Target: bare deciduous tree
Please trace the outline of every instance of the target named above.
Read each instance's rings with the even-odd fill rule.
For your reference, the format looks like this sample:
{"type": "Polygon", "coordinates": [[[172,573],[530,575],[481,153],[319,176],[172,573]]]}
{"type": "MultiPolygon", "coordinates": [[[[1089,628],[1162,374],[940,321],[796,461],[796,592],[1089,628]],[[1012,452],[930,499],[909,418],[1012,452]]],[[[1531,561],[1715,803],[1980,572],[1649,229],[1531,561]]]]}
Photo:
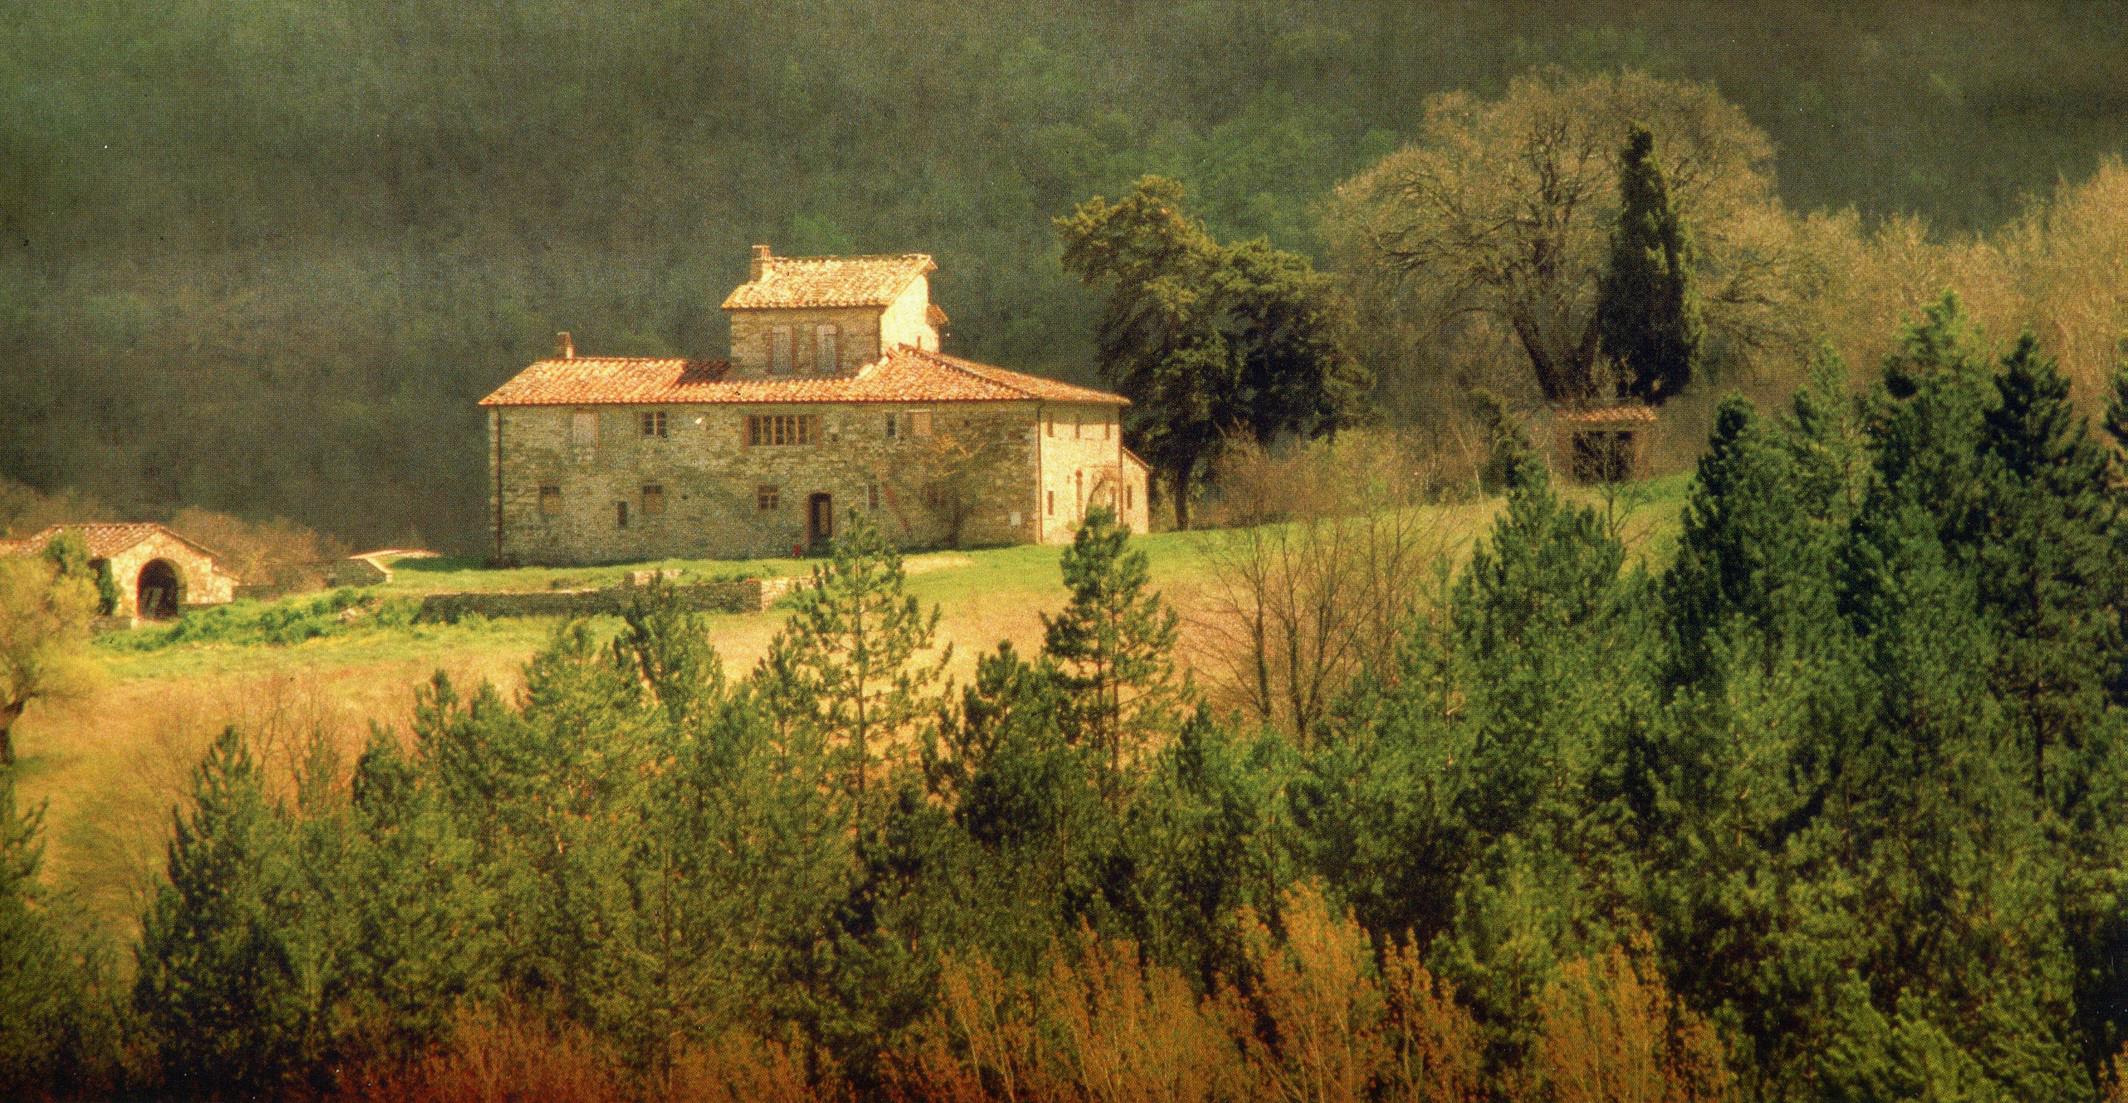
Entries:
{"type": "Polygon", "coordinates": [[[1193,627],[1207,657],[1202,669],[1216,699],[1307,741],[1319,735],[1337,698],[1364,669],[1387,669],[1406,623],[1422,605],[1451,541],[1436,512],[1421,509],[1430,481],[1426,463],[1401,440],[1384,433],[1348,433],[1330,441],[1271,451],[1249,442],[1230,442],[1219,480],[1229,527],[1205,533],[1199,547],[1209,563],[1208,580],[1194,605],[1193,627]]]}

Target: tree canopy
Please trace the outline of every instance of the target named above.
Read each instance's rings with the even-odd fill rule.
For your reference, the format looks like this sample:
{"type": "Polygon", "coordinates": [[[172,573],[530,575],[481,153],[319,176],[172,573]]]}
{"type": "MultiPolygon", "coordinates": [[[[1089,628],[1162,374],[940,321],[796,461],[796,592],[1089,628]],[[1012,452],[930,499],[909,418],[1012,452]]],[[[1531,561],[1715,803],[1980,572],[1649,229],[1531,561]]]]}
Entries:
{"type": "Polygon", "coordinates": [[[1221,245],[1183,209],[1183,187],[1174,180],[1148,176],[1116,203],[1097,195],[1057,222],[1066,270],[1105,294],[1097,334],[1101,376],[1133,402],[1126,412],[1125,436],[1165,478],[1180,526],[1188,527],[1189,502],[1204,469],[1229,433],[1244,433],[1264,444],[1286,433],[1318,436],[1364,418],[1371,381],[1345,349],[1349,326],[1338,291],[1303,258],[1259,240],[1221,245]]]}

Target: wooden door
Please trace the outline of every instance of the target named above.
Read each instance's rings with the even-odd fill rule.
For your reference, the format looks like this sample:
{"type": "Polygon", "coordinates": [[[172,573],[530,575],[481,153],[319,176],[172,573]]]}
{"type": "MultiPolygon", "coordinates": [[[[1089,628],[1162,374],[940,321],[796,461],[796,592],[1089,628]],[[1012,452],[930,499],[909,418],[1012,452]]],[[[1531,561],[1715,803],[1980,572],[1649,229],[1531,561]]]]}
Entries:
{"type": "Polygon", "coordinates": [[[816,553],[825,551],[833,536],[833,513],[831,495],[824,493],[815,493],[808,498],[808,523],[807,530],[809,547],[816,553]]]}

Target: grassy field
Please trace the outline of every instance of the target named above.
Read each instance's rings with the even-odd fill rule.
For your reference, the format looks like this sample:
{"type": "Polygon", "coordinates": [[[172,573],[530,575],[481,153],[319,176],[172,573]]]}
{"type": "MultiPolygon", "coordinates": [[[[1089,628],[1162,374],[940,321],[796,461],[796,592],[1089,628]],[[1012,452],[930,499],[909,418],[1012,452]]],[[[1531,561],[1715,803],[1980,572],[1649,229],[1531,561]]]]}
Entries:
{"type": "MultiPolygon", "coordinates": [[[[372,724],[403,726],[417,686],[439,669],[464,685],[486,680],[514,690],[520,665],[555,631],[554,619],[471,619],[455,624],[413,623],[407,615],[419,595],[438,591],[544,589],[613,584],[628,570],[662,566],[695,577],[804,574],[818,560],[686,561],[587,567],[490,570],[460,559],[398,561],[391,582],[356,595],[300,595],[272,603],[240,603],[217,614],[214,639],[198,628],[151,627],[98,640],[102,683],[82,699],[36,703],[16,728],[25,798],[47,801],[47,879],[81,898],[96,923],[128,931],[161,869],[170,812],[186,793],[188,773],[205,745],[225,724],[241,725],[264,748],[269,769],[285,777],[308,734],[321,731],[353,756],[372,724]],[[327,623],[326,635],[259,643],[259,625],[327,623]],[[306,616],[312,606],[352,604],[358,615],[306,616]]],[[[1058,547],[1021,547],[915,554],[906,559],[910,591],[941,610],[940,636],[954,647],[953,673],[965,677],[978,655],[1005,639],[1028,651],[1040,647],[1041,615],[1063,604],[1058,547]]],[[[1183,614],[1182,661],[1187,665],[1207,571],[1205,547],[1218,533],[1157,533],[1132,541],[1149,558],[1154,583],[1183,614]]],[[[1609,504],[1630,547],[1658,563],[1670,555],[1685,480],[1672,477],[1636,485],[1609,504]]],[[[706,616],[706,627],[730,674],[744,675],[759,659],[785,617],[772,612],[706,616]]],[[[1425,517],[1450,557],[1461,559],[1499,511],[1498,499],[1429,507],[1425,517]]]]}

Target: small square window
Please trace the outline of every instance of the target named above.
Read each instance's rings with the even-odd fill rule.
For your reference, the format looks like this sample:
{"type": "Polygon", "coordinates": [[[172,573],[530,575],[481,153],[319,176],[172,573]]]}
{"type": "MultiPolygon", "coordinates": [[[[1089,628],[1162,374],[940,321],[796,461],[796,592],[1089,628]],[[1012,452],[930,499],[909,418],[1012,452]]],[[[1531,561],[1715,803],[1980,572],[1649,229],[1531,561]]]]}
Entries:
{"type": "Polygon", "coordinates": [[[644,516],[652,516],[663,515],[665,508],[664,488],[658,484],[646,484],[641,487],[641,511],[644,516]]]}
{"type": "Polygon", "coordinates": [[[911,435],[918,438],[929,438],[933,432],[933,419],[932,412],[928,410],[918,410],[911,413],[911,435]]]}
{"type": "Polygon", "coordinates": [[[667,436],[667,411],[657,411],[643,411],[640,415],[640,428],[642,436],[663,438],[667,436]]]}
{"type": "Polygon", "coordinates": [[[558,515],[561,511],[561,491],[558,485],[540,485],[538,492],[538,503],[539,513],[544,516],[551,516],[558,515]]]}
{"type": "Polygon", "coordinates": [[[778,486],[770,485],[757,486],[756,497],[757,511],[772,511],[778,508],[780,495],[778,486]]]}

